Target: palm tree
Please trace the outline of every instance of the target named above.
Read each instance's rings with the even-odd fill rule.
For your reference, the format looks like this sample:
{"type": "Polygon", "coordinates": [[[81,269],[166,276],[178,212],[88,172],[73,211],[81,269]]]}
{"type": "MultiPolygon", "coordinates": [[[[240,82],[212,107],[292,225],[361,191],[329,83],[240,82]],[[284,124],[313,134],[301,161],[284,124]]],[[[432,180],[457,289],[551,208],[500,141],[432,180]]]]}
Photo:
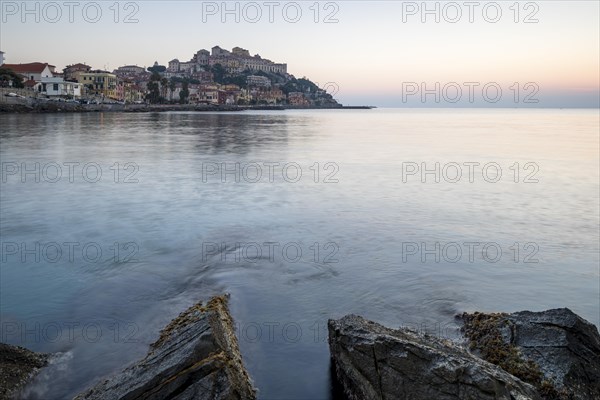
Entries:
{"type": "Polygon", "coordinates": [[[169,82],[170,96],[170,101],[173,101],[173,95],[176,88],[176,83],[175,79],[171,78],[169,82]]]}
{"type": "Polygon", "coordinates": [[[167,78],[163,77],[160,82],[161,86],[161,97],[165,98],[166,100],[167,94],[168,83],[169,83],[167,78]]]}

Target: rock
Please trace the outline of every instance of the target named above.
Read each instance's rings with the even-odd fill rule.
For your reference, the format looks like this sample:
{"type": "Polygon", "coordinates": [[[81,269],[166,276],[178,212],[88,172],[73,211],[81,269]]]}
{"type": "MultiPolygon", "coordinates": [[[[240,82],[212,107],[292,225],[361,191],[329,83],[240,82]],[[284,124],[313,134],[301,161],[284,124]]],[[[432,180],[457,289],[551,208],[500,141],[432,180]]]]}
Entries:
{"type": "Polygon", "coordinates": [[[36,353],[21,347],[0,343],[0,399],[11,399],[34,377],[41,368],[47,365],[49,356],[46,354],[36,353]]]}
{"type": "Polygon", "coordinates": [[[150,350],[146,357],[115,376],[98,384],[75,398],[77,400],[171,399],[176,400],[201,399],[256,399],[256,394],[248,374],[243,365],[234,331],[232,319],[227,308],[227,297],[213,297],[206,305],[196,304],[180,315],[161,331],[159,339],[151,345],[150,350]]]}
{"type": "Polygon", "coordinates": [[[434,399],[438,400],[451,399],[516,399],[521,400],[541,398],[534,388],[498,367],[479,358],[456,344],[427,335],[414,332],[405,329],[393,330],[354,315],[350,315],[338,320],[328,320],[330,350],[337,376],[344,387],[346,395],[352,400],[369,399],[434,399]]]}
{"type": "Polygon", "coordinates": [[[600,399],[600,336],[596,327],[566,308],[536,312],[524,311],[511,314],[463,314],[464,330],[472,349],[480,353],[483,358],[500,366],[525,381],[535,385],[544,397],[551,398],[579,400],[590,399],[600,399]]]}

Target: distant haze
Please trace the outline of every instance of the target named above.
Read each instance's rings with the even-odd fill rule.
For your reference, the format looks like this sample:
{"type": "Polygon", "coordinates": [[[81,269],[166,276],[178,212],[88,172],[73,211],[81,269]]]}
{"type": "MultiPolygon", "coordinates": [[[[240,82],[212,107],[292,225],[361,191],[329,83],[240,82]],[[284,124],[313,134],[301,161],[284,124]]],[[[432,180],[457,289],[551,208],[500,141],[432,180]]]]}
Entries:
{"type": "Polygon", "coordinates": [[[0,47],[7,63],[48,62],[60,69],[69,64],[84,62],[95,68],[111,70],[126,64],[149,66],[156,61],[165,66],[174,57],[187,62],[197,50],[218,45],[228,50],[237,45],[276,62],[288,63],[288,71],[298,77],[306,76],[323,87],[327,84],[341,103],[401,107],[599,107],[600,5],[597,1],[476,2],[471,6],[458,2],[347,1],[335,2],[202,2],[198,1],[74,2],[68,7],[65,3],[1,1],[0,47]]]}

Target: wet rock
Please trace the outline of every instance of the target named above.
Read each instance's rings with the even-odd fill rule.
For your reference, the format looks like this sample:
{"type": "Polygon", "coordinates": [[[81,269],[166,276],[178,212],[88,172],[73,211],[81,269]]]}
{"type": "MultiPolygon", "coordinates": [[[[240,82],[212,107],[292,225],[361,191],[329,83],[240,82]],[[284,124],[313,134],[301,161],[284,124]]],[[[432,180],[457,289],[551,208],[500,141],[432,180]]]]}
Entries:
{"type": "Polygon", "coordinates": [[[351,400],[368,399],[507,399],[517,399],[521,400],[541,398],[535,388],[498,367],[470,353],[465,349],[449,341],[410,331],[406,329],[395,330],[387,328],[358,316],[350,315],[338,320],[329,320],[329,345],[337,376],[344,388],[346,394],[351,400]]]}
{"type": "Polygon", "coordinates": [[[74,399],[79,400],[171,399],[176,400],[201,399],[256,399],[256,394],[246,370],[243,365],[234,331],[233,323],[227,308],[227,297],[214,297],[206,304],[197,304],[181,314],[162,330],[159,339],[151,345],[150,350],[146,357],[115,376],[98,384],[74,399]]]}
{"type": "Polygon", "coordinates": [[[46,354],[36,353],[21,347],[0,343],[0,399],[9,399],[14,398],[19,391],[38,373],[40,369],[47,365],[49,356],[46,354]]]}
{"type": "Polygon", "coordinates": [[[535,385],[544,397],[550,399],[570,399],[575,400],[600,399],[600,336],[596,327],[566,308],[536,312],[524,311],[511,314],[491,314],[475,313],[462,315],[465,334],[470,341],[471,348],[487,360],[501,367],[525,381],[535,385]]]}

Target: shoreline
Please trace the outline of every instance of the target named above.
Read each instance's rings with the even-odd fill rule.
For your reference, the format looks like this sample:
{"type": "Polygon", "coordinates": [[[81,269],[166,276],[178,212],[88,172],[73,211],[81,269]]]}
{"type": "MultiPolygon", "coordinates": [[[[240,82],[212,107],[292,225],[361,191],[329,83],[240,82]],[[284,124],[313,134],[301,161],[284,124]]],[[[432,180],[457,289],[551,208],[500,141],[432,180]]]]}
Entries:
{"type": "MultiPolygon", "coordinates": [[[[349,314],[339,319],[328,319],[327,331],[332,384],[339,389],[340,398],[357,399],[412,399],[447,398],[448,393],[456,394],[453,398],[464,400],[475,398],[487,399],[512,398],[535,400],[584,400],[600,396],[600,338],[597,327],[567,308],[560,308],[536,312],[524,311],[509,313],[461,313],[454,316],[460,326],[461,337],[451,340],[406,328],[389,328],[357,315],[349,314]]],[[[229,309],[229,294],[223,294],[194,304],[174,318],[156,335],[144,358],[124,366],[120,372],[97,377],[72,400],[112,400],[169,398],[174,400],[209,399],[231,399],[256,400],[260,390],[247,370],[239,347],[234,320],[229,309]]],[[[21,347],[1,343],[0,364],[4,373],[0,375],[0,398],[29,397],[43,381],[59,377],[64,369],[51,359],[61,355],[36,353],[21,347]]]]}
{"type": "Polygon", "coordinates": [[[30,105],[15,103],[11,104],[5,103],[0,104],[0,114],[46,113],[80,113],[103,112],[128,113],[166,112],[179,111],[214,112],[268,111],[303,110],[369,110],[377,107],[371,106],[313,106],[305,107],[284,105],[278,106],[267,106],[263,105],[257,106],[217,105],[183,105],[169,104],[165,105],[129,104],[124,105],[120,104],[92,104],[86,105],[70,103],[45,102],[30,105]]]}

